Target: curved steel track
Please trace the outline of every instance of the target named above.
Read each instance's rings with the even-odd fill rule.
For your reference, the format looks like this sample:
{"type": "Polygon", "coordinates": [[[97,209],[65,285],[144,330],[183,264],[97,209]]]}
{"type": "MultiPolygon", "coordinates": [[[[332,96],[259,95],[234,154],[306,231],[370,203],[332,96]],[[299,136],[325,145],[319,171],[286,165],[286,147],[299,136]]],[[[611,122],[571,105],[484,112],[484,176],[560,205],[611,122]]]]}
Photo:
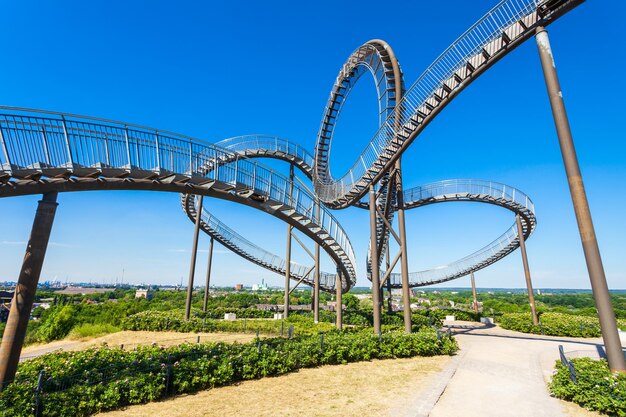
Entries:
{"type": "MultiPolygon", "coordinates": [[[[356,282],[355,258],[348,236],[328,210],[352,206],[368,208],[368,203],[360,201],[372,184],[382,188],[390,185],[387,177],[396,160],[430,122],[455,96],[500,59],[533,35],[537,27],[547,25],[584,0],[503,0],[471,27],[437,58],[405,93],[399,63],[389,45],[379,40],[370,41],[355,50],[340,70],[326,106],[313,156],[301,145],[270,136],[255,135],[228,139],[214,146],[183,135],[113,121],[49,112],[3,107],[0,116],[0,197],[44,193],[50,191],[77,191],[111,189],[181,192],[181,204],[192,222],[198,217],[195,195],[205,195],[244,204],[270,214],[290,224],[321,245],[341,271],[342,292],[348,291],[356,282]],[[374,77],[378,95],[380,128],[352,167],[339,179],[330,173],[330,156],[334,127],[353,86],[367,71],[374,77]],[[277,158],[291,163],[312,179],[315,193],[251,159],[259,157],[277,158]],[[292,186],[294,191],[291,197],[287,191],[292,186]]],[[[502,184],[472,180],[453,180],[418,187],[403,191],[405,210],[442,202],[465,201],[489,203],[506,208],[521,216],[524,236],[529,237],[536,225],[533,203],[520,191],[502,184]]],[[[512,227],[495,241],[469,256],[445,266],[425,271],[410,273],[410,286],[421,286],[455,279],[488,266],[520,246],[516,228],[512,227]]],[[[285,261],[243,238],[205,210],[201,215],[202,229],[239,255],[274,272],[285,273],[285,261]]],[[[291,278],[312,284],[311,268],[291,262],[291,278]]],[[[335,286],[335,274],[321,274],[321,288],[331,292],[335,286]]],[[[388,243],[389,229],[377,227],[382,246],[380,261],[388,243]]],[[[401,286],[399,274],[391,273],[390,280],[392,287],[401,286]]],[[[388,204],[395,205],[395,198],[392,193],[388,204]]],[[[394,210],[388,213],[390,223],[394,210]]]]}

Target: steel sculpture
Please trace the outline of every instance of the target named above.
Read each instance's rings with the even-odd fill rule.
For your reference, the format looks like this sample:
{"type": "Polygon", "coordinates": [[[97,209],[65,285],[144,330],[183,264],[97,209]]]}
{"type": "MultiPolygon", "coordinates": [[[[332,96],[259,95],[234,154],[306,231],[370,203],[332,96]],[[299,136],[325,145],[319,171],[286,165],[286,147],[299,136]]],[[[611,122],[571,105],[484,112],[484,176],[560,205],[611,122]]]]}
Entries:
{"type": "MultiPolygon", "coordinates": [[[[405,92],[401,69],[392,49],[383,41],[371,40],[353,52],[338,74],[323,115],[313,157],[299,144],[269,136],[248,136],[229,139],[216,146],[181,135],[123,123],[66,114],[4,107],[0,113],[0,197],[88,190],[140,190],[180,192],[183,210],[196,225],[195,233],[201,230],[245,259],[285,276],[285,315],[289,309],[290,279],[314,287],[315,321],[319,320],[319,289],[336,293],[338,328],[342,325],[341,298],[356,282],[356,261],[348,236],[329,211],[353,206],[370,210],[371,241],[367,257],[368,277],[373,283],[374,331],[379,333],[382,288],[402,288],[406,330],[410,333],[409,288],[443,282],[471,274],[501,259],[523,244],[537,226],[533,204],[525,194],[511,187],[493,182],[470,180],[444,181],[406,190],[402,188],[401,155],[430,122],[456,96],[497,61],[537,33],[539,49],[567,169],[596,300],[609,308],[598,306],[612,369],[624,370],[611,347],[615,328],[600,258],[562,102],[553,95],[559,88],[555,70],[550,68],[551,53],[544,28],[584,0],[503,0],[446,49],[405,92]],[[404,211],[431,204],[453,201],[481,202],[505,207],[516,214],[516,223],[495,241],[469,256],[439,268],[417,272],[408,272],[404,211]],[[332,176],[329,159],[334,128],[350,92],[361,75],[372,74],[379,98],[379,129],[350,169],[340,177],[332,176]],[[203,196],[219,198],[254,207],[288,223],[286,260],[251,243],[215,218],[202,205],[203,196]],[[284,176],[252,160],[261,156],[289,161],[291,176],[284,176]],[[291,261],[290,248],[293,237],[316,262],[311,268],[291,261]],[[324,249],[337,266],[336,274],[322,273],[319,268],[319,249],[324,249]],[[311,178],[315,192],[311,192],[292,175],[294,166],[311,178]],[[291,230],[296,229],[316,243],[314,255],[291,230]],[[389,240],[393,236],[401,249],[390,263],[389,240]],[[391,272],[400,261],[401,273],[391,272]],[[392,227],[397,212],[398,231],[392,227]],[[386,270],[379,268],[386,257],[386,270]]],[[[197,240],[195,236],[189,288],[193,287],[197,240]]],[[[530,297],[532,290],[526,259],[525,268],[530,297]]],[[[7,359],[0,359],[0,368],[7,369],[7,359]]],[[[13,378],[5,372],[4,381],[13,378]]]]}

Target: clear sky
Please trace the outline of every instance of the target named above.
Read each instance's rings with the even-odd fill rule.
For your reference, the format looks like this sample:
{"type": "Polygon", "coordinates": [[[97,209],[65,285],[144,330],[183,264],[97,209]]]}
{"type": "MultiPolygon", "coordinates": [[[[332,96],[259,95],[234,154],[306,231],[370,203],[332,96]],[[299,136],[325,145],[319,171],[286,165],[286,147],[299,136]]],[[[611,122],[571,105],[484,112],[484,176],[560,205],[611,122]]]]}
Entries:
{"type": "MultiPolygon", "coordinates": [[[[3,3],[0,25],[2,44],[0,103],[96,116],[157,127],[213,142],[241,134],[264,133],[291,138],[313,150],[322,112],[338,70],[351,52],[369,39],[382,38],[393,47],[404,71],[407,87],[457,37],[497,2],[493,1],[370,2],[326,1],[307,2],[179,1],[71,1],[41,2],[25,1],[3,3]]],[[[425,131],[403,157],[405,187],[452,178],[477,178],[503,182],[525,191],[535,202],[539,225],[527,246],[535,287],[590,288],[535,43],[532,39],[502,60],[454,100],[425,131]]],[[[610,287],[626,289],[626,222],[623,212],[626,202],[626,154],[623,99],[626,88],[621,73],[626,66],[626,53],[622,43],[626,4],[620,0],[589,1],[548,27],[610,287]]],[[[178,194],[146,192],[90,192],[62,194],[41,280],[113,282],[124,274],[124,282],[172,284],[187,280],[193,225],[181,211],[178,194]]],[[[409,270],[425,269],[450,262],[481,248],[506,230],[515,220],[511,212],[495,207],[468,202],[424,207],[407,213],[409,270]]],[[[377,107],[372,79],[363,76],[350,97],[334,138],[331,167],[336,174],[350,166],[374,133],[377,107]]],[[[38,196],[0,199],[0,281],[17,279],[38,196]]],[[[284,253],[286,226],[266,214],[231,203],[209,199],[204,204],[240,233],[278,254],[284,253]]],[[[213,282],[218,285],[251,284],[265,279],[272,285],[282,285],[282,277],[250,264],[218,245],[215,252],[213,282]]],[[[369,285],[364,276],[369,224],[367,211],[351,208],[335,213],[350,236],[358,258],[359,286],[369,285]]],[[[476,274],[478,287],[522,287],[525,279],[518,250],[504,260],[476,274]]],[[[204,280],[206,253],[198,258],[198,282],[204,280]]],[[[295,261],[310,263],[303,250],[295,250],[295,261]]],[[[469,286],[469,277],[446,285],[469,286]]],[[[287,172],[287,166],[273,161],[267,164],[287,172]]],[[[201,244],[206,250],[209,238],[203,235],[201,244]]]]}

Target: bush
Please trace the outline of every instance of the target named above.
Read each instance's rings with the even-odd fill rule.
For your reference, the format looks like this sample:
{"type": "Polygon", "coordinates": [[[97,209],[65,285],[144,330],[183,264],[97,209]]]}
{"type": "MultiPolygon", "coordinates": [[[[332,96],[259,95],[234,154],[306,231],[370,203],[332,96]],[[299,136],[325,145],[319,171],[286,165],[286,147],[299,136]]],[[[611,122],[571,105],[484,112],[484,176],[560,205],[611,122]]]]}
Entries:
{"type": "Polygon", "coordinates": [[[325,322],[314,324],[312,317],[294,314],[285,321],[272,319],[228,320],[201,319],[197,317],[191,317],[189,321],[185,321],[181,311],[162,312],[149,310],[127,317],[122,324],[123,330],[150,331],[206,332],[244,332],[242,331],[254,332],[258,330],[261,334],[277,335],[282,333],[286,334],[289,326],[294,326],[295,335],[309,335],[334,329],[333,324],[325,322]]]}
{"type": "Polygon", "coordinates": [[[37,332],[42,340],[47,342],[64,338],[70,331],[76,322],[76,316],[77,310],[75,306],[71,305],[67,305],[55,310],[52,313],[39,327],[38,332],[37,332]]]}
{"type": "Polygon", "coordinates": [[[254,308],[243,308],[221,307],[216,307],[207,310],[206,314],[202,312],[197,312],[197,316],[202,318],[206,317],[216,319],[223,319],[225,313],[235,313],[238,318],[272,318],[275,312],[266,310],[261,310],[254,308]]]}
{"type": "Polygon", "coordinates": [[[447,308],[443,309],[439,309],[433,310],[428,311],[428,315],[444,321],[446,315],[447,316],[450,315],[455,316],[456,320],[467,321],[480,321],[480,315],[473,312],[458,309],[447,308]]]}
{"type": "Polygon", "coordinates": [[[174,394],[189,393],[204,389],[231,384],[240,381],[284,374],[302,368],[378,359],[452,354],[458,349],[455,340],[446,336],[438,339],[434,329],[425,329],[420,332],[408,335],[401,332],[394,332],[378,337],[366,330],[347,332],[333,331],[325,335],[305,336],[288,339],[279,338],[259,340],[244,344],[207,343],[203,344],[185,344],[173,347],[143,346],[131,351],[106,348],[95,348],[84,351],[48,354],[20,364],[18,378],[0,393],[0,410],[11,409],[12,417],[32,416],[34,402],[33,393],[40,369],[45,371],[40,400],[43,416],[83,416],[128,405],[148,402],[174,394]]]}
{"type": "Polygon", "coordinates": [[[626,416],[626,375],[618,372],[612,373],[609,369],[606,360],[595,360],[588,358],[576,358],[571,360],[573,362],[578,383],[573,383],[570,378],[569,369],[558,360],[556,367],[556,372],[549,385],[550,392],[556,397],[565,400],[574,402],[587,409],[617,416],[626,416]]]}
{"type": "Polygon", "coordinates": [[[73,327],[69,334],[69,338],[78,339],[88,337],[95,337],[120,331],[119,328],[109,324],[91,324],[87,323],[73,327]]]}
{"type": "MultiPolygon", "coordinates": [[[[598,317],[591,317],[550,312],[546,312],[539,315],[540,325],[535,326],[532,322],[532,315],[529,313],[516,313],[504,314],[499,318],[499,323],[502,328],[526,333],[541,334],[553,336],[582,337],[598,337],[601,335],[598,317]]],[[[619,327],[624,328],[625,323],[621,320],[618,320],[619,327]]]]}

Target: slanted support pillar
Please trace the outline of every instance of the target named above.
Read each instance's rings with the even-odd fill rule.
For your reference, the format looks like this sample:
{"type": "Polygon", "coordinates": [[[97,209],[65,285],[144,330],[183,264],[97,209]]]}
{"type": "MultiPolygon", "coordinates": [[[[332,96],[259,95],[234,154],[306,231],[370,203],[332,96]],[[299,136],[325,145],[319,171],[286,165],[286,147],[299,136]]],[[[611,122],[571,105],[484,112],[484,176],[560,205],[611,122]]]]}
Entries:
{"type": "Polygon", "coordinates": [[[520,247],[520,251],[521,251],[524,270],[527,289],[532,318],[534,326],[539,324],[534,297],[534,295],[531,278],[525,244],[525,239],[523,234],[523,230],[520,217],[518,214],[516,218],[520,247]]]}
{"type": "Polygon", "coordinates": [[[376,214],[376,195],[374,185],[370,185],[369,198],[370,222],[370,254],[371,274],[372,290],[373,312],[373,328],[374,334],[379,334],[381,330],[381,317],[379,271],[377,241],[376,214]]]}
{"type": "Polygon", "coordinates": [[[341,272],[339,268],[337,268],[336,279],[336,285],[335,283],[336,291],[336,327],[338,330],[342,330],[342,318],[343,314],[342,305],[342,293],[341,276],[341,272]]]}
{"type": "Polygon", "coordinates": [[[411,314],[410,297],[411,291],[409,286],[408,271],[408,260],[406,238],[405,217],[402,182],[401,161],[401,157],[395,162],[395,176],[396,194],[398,221],[398,225],[400,241],[401,261],[401,273],[404,321],[405,333],[411,333],[412,329],[411,314]]]}
{"type": "Polygon", "coordinates": [[[475,314],[478,314],[478,308],[477,295],[475,283],[474,274],[472,271],[470,275],[471,279],[471,283],[473,299],[473,310],[475,314]]]}
{"type": "Polygon", "coordinates": [[[196,219],[194,231],[194,237],[192,247],[190,267],[185,308],[185,320],[189,321],[190,317],[191,307],[193,292],[195,273],[196,261],[198,246],[199,232],[203,207],[203,196],[200,194],[196,211],[196,219]]]}
{"type": "Polygon", "coordinates": [[[203,312],[206,313],[208,304],[209,291],[211,274],[212,264],[212,259],[214,243],[214,239],[215,238],[211,237],[210,242],[208,254],[208,261],[206,277],[204,294],[203,307],[203,312]]]}
{"type": "Polygon", "coordinates": [[[8,383],[14,380],[37,288],[57,207],[57,192],[51,192],[44,195],[39,202],[22,266],[11,304],[10,311],[0,347],[0,389],[4,388],[8,383]]]}
{"type": "MultiPolygon", "coordinates": [[[[291,273],[290,269],[291,259],[292,228],[291,224],[287,224],[286,258],[285,271],[285,282],[284,305],[284,318],[288,318],[290,303],[289,297],[290,289],[290,279],[291,273]]],[[[290,205],[292,204],[293,190],[294,174],[294,170],[293,165],[290,165],[290,173],[289,196],[289,201],[290,205]]]]}
{"type": "Polygon", "coordinates": [[[590,280],[610,369],[614,371],[626,372],[626,364],[619,337],[616,321],[594,228],[581,173],[565,108],[561,89],[547,32],[540,26],[535,33],[542,67],[565,168],[578,225],[590,280]]]}

